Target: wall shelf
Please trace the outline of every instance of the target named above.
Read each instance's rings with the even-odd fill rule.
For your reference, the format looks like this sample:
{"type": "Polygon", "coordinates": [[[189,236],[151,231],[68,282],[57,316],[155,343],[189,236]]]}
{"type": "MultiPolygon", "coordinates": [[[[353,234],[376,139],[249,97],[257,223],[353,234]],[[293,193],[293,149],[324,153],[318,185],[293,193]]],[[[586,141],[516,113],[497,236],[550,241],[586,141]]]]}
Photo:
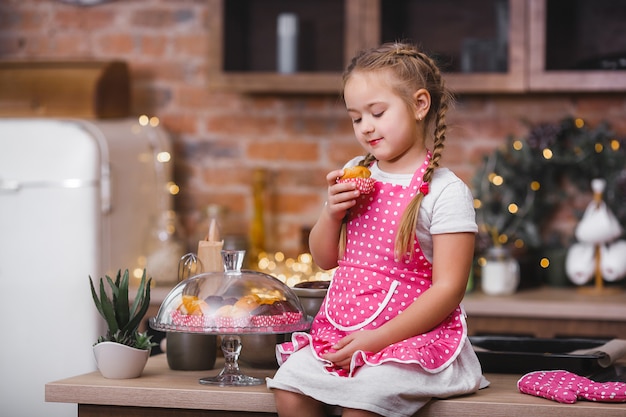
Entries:
{"type": "MultiPolygon", "coordinates": [[[[622,59],[626,62],[626,27],[623,22],[626,17],[626,5],[623,0],[599,0],[592,2],[577,0],[568,1],[558,0],[529,0],[529,20],[528,18],[529,50],[528,89],[532,91],[564,91],[571,92],[626,91],[626,63],[621,70],[581,69],[569,69],[563,67],[576,67],[576,61],[584,60],[579,51],[590,49],[595,53],[601,48],[605,49],[604,55],[610,55],[621,52],[622,59]],[[559,61],[565,63],[559,68],[559,61]]],[[[592,58],[591,51],[587,51],[587,57],[592,58]]]]}
{"type": "MultiPolygon", "coordinates": [[[[458,0],[308,0],[297,2],[286,0],[241,0],[233,4],[220,0],[208,0],[213,11],[209,18],[210,31],[209,50],[209,84],[212,89],[258,94],[338,94],[341,87],[341,71],[356,51],[388,41],[407,39],[418,42],[426,52],[440,58],[448,85],[455,92],[476,94],[566,91],[626,91],[626,69],[614,71],[558,69],[548,68],[553,62],[552,56],[561,50],[553,45],[563,44],[554,36],[565,29],[560,26],[548,31],[547,25],[568,24],[569,50],[577,50],[582,39],[574,35],[587,33],[584,25],[571,19],[564,23],[553,16],[566,10],[577,15],[589,13],[587,2],[580,0],[477,0],[471,4],[458,0]],[[301,44],[300,71],[293,74],[275,73],[276,49],[276,17],[283,10],[299,14],[303,33],[301,44]]],[[[621,0],[599,0],[602,5],[599,15],[590,19],[596,24],[604,22],[615,30],[616,45],[623,44],[626,52],[626,31],[620,23],[623,15],[607,13],[621,0]]]]}

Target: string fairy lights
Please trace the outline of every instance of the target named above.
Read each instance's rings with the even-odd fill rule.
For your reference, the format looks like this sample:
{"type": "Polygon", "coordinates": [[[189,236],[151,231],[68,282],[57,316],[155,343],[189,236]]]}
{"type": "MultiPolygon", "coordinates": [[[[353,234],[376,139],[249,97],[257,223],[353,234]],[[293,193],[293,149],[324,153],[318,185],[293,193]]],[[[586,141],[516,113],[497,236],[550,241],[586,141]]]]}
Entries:
{"type": "MultiPolygon", "coordinates": [[[[626,139],[617,137],[611,130],[608,123],[603,122],[592,128],[581,118],[566,118],[556,123],[542,123],[530,127],[529,134],[523,138],[508,138],[506,146],[485,157],[473,180],[474,203],[479,227],[478,251],[484,251],[491,246],[510,245],[520,249],[541,250],[555,244],[553,236],[547,236],[544,230],[552,215],[568,196],[564,185],[572,186],[576,193],[590,193],[589,185],[594,178],[604,178],[607,182],[606,202],[623,225],[626,221],[626,139]]],[[[549,264],[549,259],[543,258],[540,262],[546,268],[549,264]]],[[[562,240],[569,239],[561,236],[562,240]]]]}

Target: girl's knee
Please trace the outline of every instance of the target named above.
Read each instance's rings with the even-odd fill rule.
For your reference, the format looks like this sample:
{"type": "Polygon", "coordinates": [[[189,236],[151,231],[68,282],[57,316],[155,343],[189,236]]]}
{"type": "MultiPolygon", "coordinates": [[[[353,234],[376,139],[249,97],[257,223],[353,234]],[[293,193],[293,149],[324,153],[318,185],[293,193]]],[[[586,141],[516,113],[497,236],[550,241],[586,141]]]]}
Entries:
{"type": "Polygon", "coordinates": [[[312,398],[304,395],[288,391],[276,389],[273,389],[274,396],[277,412],[280,417],[323,417],[325,416],[323,404],[312,398]]]}

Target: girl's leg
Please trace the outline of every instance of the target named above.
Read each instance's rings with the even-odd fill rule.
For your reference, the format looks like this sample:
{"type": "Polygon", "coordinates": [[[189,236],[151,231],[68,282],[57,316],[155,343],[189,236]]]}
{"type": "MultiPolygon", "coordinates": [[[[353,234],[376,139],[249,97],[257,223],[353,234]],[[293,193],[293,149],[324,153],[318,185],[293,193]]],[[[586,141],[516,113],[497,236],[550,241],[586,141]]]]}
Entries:
{"type": "Polygon", "coordinates": [[[310,397],[300,394],[288,391],[276,389],[273,390],[278,415],[281,417],[326,417],[324,409],[324,404],[310,397]]]}

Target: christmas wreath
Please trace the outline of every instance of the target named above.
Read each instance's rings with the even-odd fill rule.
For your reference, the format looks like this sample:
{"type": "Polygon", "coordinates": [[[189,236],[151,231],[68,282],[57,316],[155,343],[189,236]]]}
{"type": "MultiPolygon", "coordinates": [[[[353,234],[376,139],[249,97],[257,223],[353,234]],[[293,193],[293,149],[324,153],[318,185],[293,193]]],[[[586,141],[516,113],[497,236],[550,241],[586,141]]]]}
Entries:
{"type": "MultiPolygon", "coordinates": [[[[618,138],[611,129],[609,123],[603,122],[594,128],[588,127],[582,118],[567,118],[556,123],[541,123],[530,127],[527,137],[522,138],[508,137],[506,147],[484,157],[482,165],[473,180],[476,213],[479,230],[477,249],[481,251],[491,246],[510,245],[528,250],[534,250],[567,245],[562,236],[546,235],[543,231],[555,211],[567,198],[569,193],[588,193],[591,200],[591,179],[604,178],[607,184],[604,200],[622,225],[626,224],[626,138],[618,138]]],[[[580,220],[583,211],[575,213],[580,220]]]]}

